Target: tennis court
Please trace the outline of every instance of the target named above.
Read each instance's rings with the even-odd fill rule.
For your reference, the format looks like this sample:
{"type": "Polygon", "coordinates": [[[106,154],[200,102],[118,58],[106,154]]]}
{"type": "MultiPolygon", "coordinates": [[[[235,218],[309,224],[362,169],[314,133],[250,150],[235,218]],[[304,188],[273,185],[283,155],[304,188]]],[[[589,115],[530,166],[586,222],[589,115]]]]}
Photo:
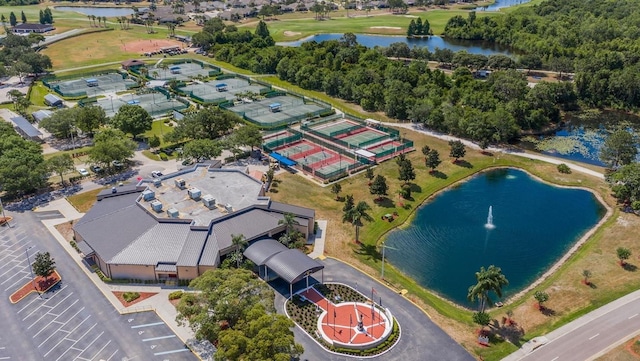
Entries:
{"type": "Polygon", "coordinates": [[[93,97],[106,94],[124,91],[133,87],[137,86],[137,82],[128,78],[126,79],[119,73],[110,73],[106,74],[84,77],[76,79],[56,82],[56,81],[49,82],[50,86],[61,95],[67,97],[76,97],[85,96],[93,97]]]}
{"type": "Polygon", "coordinates": [[[300,120],[311,114],[314,115],[326,109],[314,103],[304,103],[303,99],[286,95],[284,96],[278,96],[250,102],[243,102],[227,109],[243,115],[247,118],[263,126],[271,126],[277,123],[292,123],[300,120]],[[278,103],[277,111],[271,108],[278,103]]]}
{"type": "Polygon", "coordinates": [[[374,130],[369,128],[359,128],[346,133],[336,136],[336,138],[344,141],[351,145],[362,148],[372,144],[373,144],[391,139],[388,134],[383,132],[374,130]]]}
{"type": "Polygon", "coordinates": [[[334,122],[326,123],[316,126],[311,125],[310,129],[330,137],[334,137],[337,135],[347,133],[353,129],[359,129],[364,128],[364,125],[359,124],[355,122],[345,119],[334,122]]]}
{"type": "Polygon", "coordinates": [[[237,100],[239,93],[245,93],[250,92],[256,94],[260,94],[266,87],[256,83],[253,85],[243,79],[231,78],[229,79],[219,80],[187,85],[178,89],[195,98],[200,98],[205,102],[220,102],[226,100],[232,101],[237,100]]]}
{"type": "Polygon", "coordinates": [[[366,148],[366,150],[376,154],[378,156],[382,155],[380,154],[392,153],[403,146],[403,143],[397,141],[389,140],[391,141],[384,142],[368,148],[366,148]]]}
{"type": "Polygon", "coordinates": [[[209,72],[214,70],[213,68],[205,67],[196,63],[182,63],[164,64],[168,67],[163,70],[164,65],[161,63],[160,67],[154,67],[149,69],[148,74],[155,79],[166,80],[171,80],[173,79],[185,81],[189,80],[195,77],[202,76],[207,77],[209,76],[209,72]]]}
{"type": "Polygon", "coordinates": [[[111,117],[116,114],[121,107],[127,104],[132,105],[139,105],[149,113],[153,117],[158,117],[165,116],[169,111],[187,109],[187,105],[175,99],[169,99],[163,94],[155,92],[142,94],[128,94],[116,97],[112,96],[104,98],[98,100],[97,105],[103,108],[107,116],[111,117]]]}
{"type": "Polygon", "coordinates": [[[351,158],[332,150],[318,145],[306,139],[302,139],[274,149],[277,153],[297,162],[300,168],[308,173],[321,179],[325,180],[340,174],[344,173],[363,165],[351,158]]]}

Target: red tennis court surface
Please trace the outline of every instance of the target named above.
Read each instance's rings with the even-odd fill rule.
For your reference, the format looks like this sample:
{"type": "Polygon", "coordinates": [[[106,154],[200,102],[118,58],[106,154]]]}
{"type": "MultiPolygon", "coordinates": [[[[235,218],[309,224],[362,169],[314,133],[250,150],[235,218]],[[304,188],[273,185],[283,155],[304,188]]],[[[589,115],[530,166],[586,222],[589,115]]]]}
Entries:
{"type": "Polygon", "coordinates": [[[312,287],[298,294],[315,304],[324,311],[320,316],[318,323],[318,330],[324,339],[333,344],[343,344],[343,346],[351,345],[355,348],[366,349],[369,344],[373,347],[386,339],[390,334],[392,324],[386,314],[378,309],[367,304],[350,302],[341,303],[336,305],[321,295],[318,291],[312,287]],[[360,330],[358,322],[361,318],[362,322],[362,327],[360,330]]]}

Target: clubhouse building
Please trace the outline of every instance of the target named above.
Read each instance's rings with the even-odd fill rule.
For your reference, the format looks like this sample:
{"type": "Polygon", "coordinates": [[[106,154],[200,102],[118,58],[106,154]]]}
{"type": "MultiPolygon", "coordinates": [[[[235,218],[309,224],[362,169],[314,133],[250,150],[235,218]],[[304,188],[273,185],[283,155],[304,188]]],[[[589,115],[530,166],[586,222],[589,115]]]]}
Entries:
{"type": "MultiPolygon", "coordinates": [[[[270,245],[268,258],[282,252],[296,251],[300,254],[289,255],[298,261],[288,266],[285,258],[271,270],[288,281],[299,281],[311,271],[319,270],[319,263],[296,250],[273,250],[273,240],[286,230],[283,221],[285,214],[292,214],[296,223],[295,228],[308,238],[314,231],[315,213],[312,209],[275,202],[265,195],[265,187],[262,182],[239,170],[218,168],[208,165],[199,164],[194,167],[151,180],[141,180],[137,185],[127,185],[105,190],[98,194],[96,203],[74,227],[74,233],[78,248],[90,263],[95,263],[106,276],[115,279],[129,279],[148,280],[160,282],[170,280],[191,280],[207,270],[217,268],[223,259],[236,250],[232,242],[233,235],[243,235],[249,243],[249,248],[265,241],[270,245]]],[[[266,260],[260,259],[258,266],[269,265],[266,260]]]]}

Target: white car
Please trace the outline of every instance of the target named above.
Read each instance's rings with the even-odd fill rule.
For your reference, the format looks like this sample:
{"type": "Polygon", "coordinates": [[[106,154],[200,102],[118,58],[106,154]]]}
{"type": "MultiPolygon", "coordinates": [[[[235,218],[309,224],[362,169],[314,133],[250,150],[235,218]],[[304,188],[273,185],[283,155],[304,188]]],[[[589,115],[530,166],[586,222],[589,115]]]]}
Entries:
{"type": "Polygon", "coordinates": [[[160,177],[164,174],[159,171],[152,171],[152,174],[151,172],[152,177],[157,178],[155,177],[160,177]]]}
{"type": "Polygon", "coordinates": [[[79,170],[78,168],[78,173],[82,176],[88,176],[91,174],[84,168],[80,168],[79,170]]]}

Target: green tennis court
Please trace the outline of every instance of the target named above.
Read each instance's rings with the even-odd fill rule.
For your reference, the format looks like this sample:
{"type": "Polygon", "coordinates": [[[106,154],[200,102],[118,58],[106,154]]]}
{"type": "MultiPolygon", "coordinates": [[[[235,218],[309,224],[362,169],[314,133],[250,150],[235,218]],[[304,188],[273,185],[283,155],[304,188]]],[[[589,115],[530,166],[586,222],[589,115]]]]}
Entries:
{"type": "Polygon", "coordinates": [[[93,97],[110,93],[114,93],[127,90],[138,85],[134,80],[125,78],[119,73],[108,73],[106,74],[83,77],[75,79],[57,82],[53,81],[49,83],[53,89],[63,96],[70,97],[88,96],[93,97]]]}
{"type": "Polygon", "coordinates": [[[312,125],[311,129],[318,132],[323,134],[329,136],[333,134],[341,132],[358,125],[357,123],[351,122],[347,120],[337,122],[324,124],[314,127],[312,125]]]}
{"type": "Polygon", "coordinates": [[[173,98],[169,99],[163,94],[155,92],[150,93],[142,94],[126,94],[121,96],[115,97],[112,96],[104,98],[98,100],[97,105],[103,108],[107,116],[111,117],[116,114],[121,107],[127,104],[132,105],[139,105],[149,113],[153,117],[165,116],[169,111],[186,109],[189,106],[173,98]]]}
{"type": "Polygon", "coordinates": [[[389,135],[385,133],[378,132],[370,129],[365,130],[356,134],[348,135],[338,139],[340,139],[352,145],[357,145],[355,146],[361,147],[368,144],[372,144],[376,142],[385,140],[390,139],[389,135]]]}
{"type": "Polygon", "coordinates": [[[216,69],[201,66],[200,64],[194,63],[176,63],[170,64],[164,63],[160,63],[159,66],[148,69],[148,74],[155,79],[166,80],[171,80],[173,79],[185,81],[200,76],[205,77],[209,77],[209,72],[216,69]]]}

